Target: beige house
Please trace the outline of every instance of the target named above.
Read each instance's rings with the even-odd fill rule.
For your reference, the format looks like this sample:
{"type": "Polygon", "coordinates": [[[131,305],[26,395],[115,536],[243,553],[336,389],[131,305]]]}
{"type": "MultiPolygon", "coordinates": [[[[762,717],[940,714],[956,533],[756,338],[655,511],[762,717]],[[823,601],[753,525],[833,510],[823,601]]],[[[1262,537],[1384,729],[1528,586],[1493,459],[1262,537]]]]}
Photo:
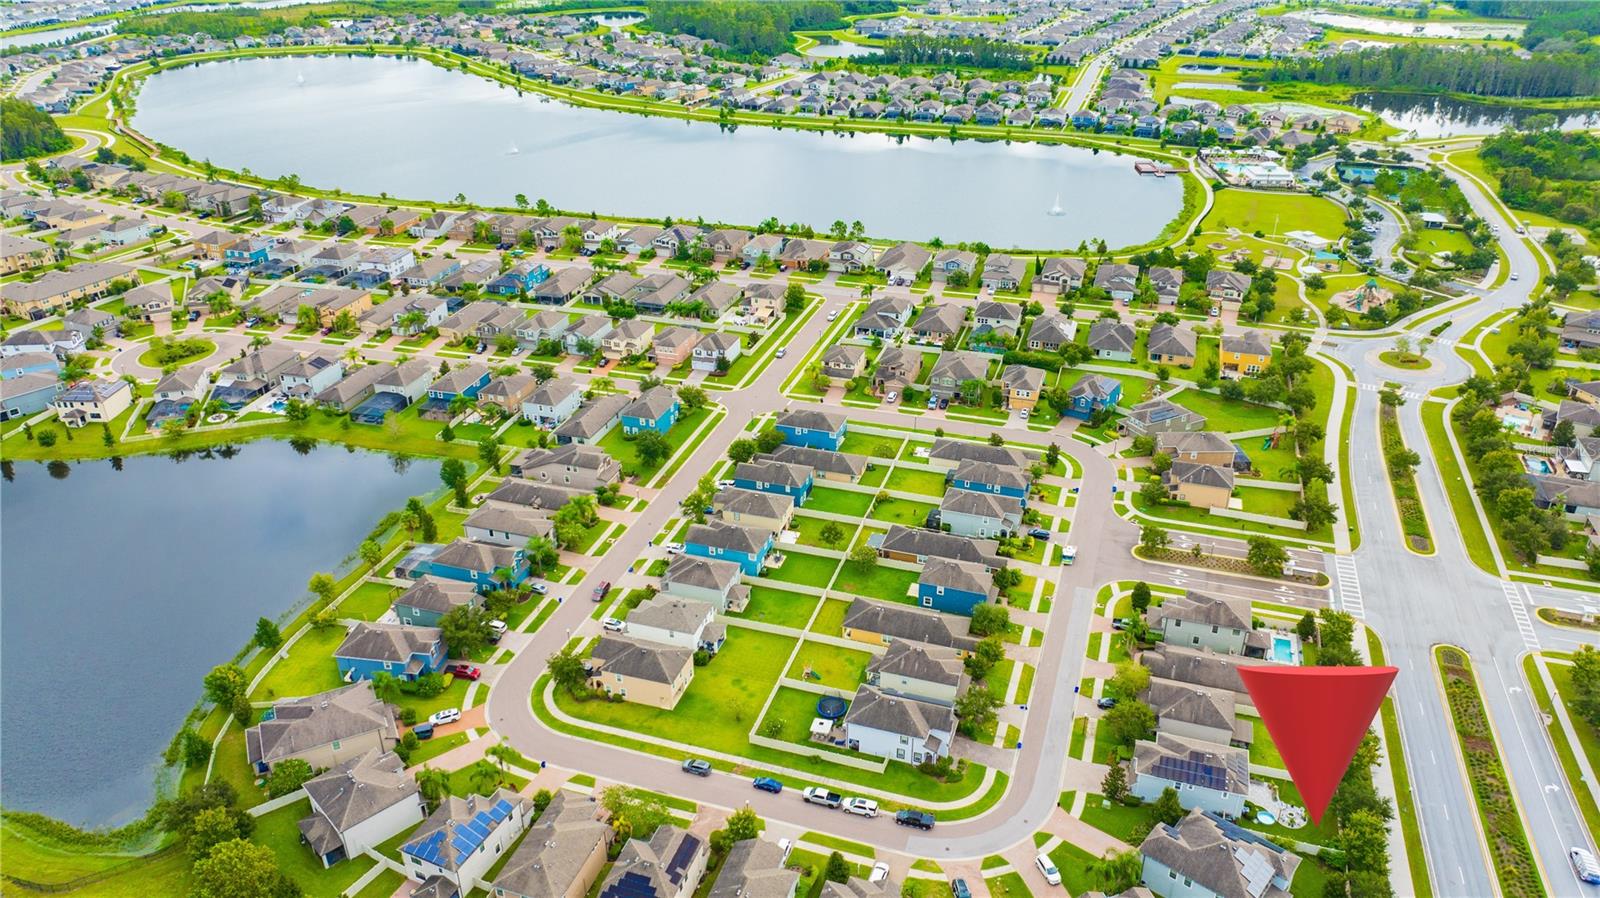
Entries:
{"type": "Polygon", "coordinates": [[[653,343],[655,331],[650,323],[636,319],[621,322],[610,334],[601,339],[601,347],[604,355],[610,359],[620,359],[632,356],[641,355],[650,349],[653,343]]]}
{"type": "Polygon", "coordinates": [[[390,706],[375,697],[369,681],[364,680],[345,687],[301,698],[287,700],[273,705],[273,718],[245,730],[247,761],[258,774],[266,774],[277,764],[290,759],[304,760],[314,769],[327,769],[375,750],[381,753],[390,751],[399,739],[396,723],[390,706]]]}
{"type": "Polygon", "coordinates": [[[693,652],[682,648],[607,634],[598,641],[591,655],[589,685],[593,688],[628,701],[669,710],[675,707],[693,679],[693,652]]]}
{"type": "Polygon", "coordinates": [[[729,487],[718,491],[713,500],[713,506],[722,520],[738,525],[780,533],[786,529],[795,507],[793,500],[786,495],[729,487]]]}
{"type": "Polygon", "coordinates": [[[18,282],[7,284],[3,296],[3,304],[6,312],[15,316],[35,320],[63,310],[73,301],[101,296],[118,280],[131,277],[134,270],[126,266],[108,263],[85,263],[63,270],[49,271],[32,282],[18,282]]]}
{"type": "Polygon", "coordinates": [[[1174,463],[1170,469],[1161,476],[1170,497],[1196,507],[1223,508],[1228,506],[1234,486],[1233,469],[1216,465],[1200,464],[1180,461],[1174,463]]]}
{"type": "Polygon", "coordinates": [[[50,245],[23,235],[0,235],[0,275],[8,275],[50,264],[60,258],[60,251],[50,245]]]}
{"type": "Polygon", "coordinates": [[[1225,434],[1213,431],[1194,431],[1160,433],[1156,435],[1156,451],[1170,456],[1174,462],[1187,462],[1199,464],[1231,467],[1237,455],[1238,450],[1225,434]]]}
{"type": "Polygon", "coordinates": [[[559,790],[492,882],[491,891],[498,898],[584,898],[603,870],[615,834],[611,827],[597,819],[594,804],[559,790]]]}

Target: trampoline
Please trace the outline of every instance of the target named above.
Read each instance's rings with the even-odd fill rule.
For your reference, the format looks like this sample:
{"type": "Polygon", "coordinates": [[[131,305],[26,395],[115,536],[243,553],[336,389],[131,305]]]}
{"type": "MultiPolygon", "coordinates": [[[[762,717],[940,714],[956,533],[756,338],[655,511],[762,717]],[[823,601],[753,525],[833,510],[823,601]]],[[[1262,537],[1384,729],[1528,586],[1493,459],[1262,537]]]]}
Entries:
{"type": "Polygon", "coordinates": [[[816,710],[817,715],[829,720],[837,720],[843,717],[848,709],[848,702],[840,696],[824,696],[817,701],[816,710]]]}

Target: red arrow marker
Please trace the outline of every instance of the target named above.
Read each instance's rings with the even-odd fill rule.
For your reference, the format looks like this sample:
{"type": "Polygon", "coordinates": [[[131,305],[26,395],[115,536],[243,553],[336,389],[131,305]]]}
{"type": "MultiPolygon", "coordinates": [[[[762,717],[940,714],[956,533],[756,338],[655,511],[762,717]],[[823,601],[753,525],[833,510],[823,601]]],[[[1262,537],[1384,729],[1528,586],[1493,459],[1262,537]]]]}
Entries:
{"type": "Polygon", "coordinates": [[[1319,823],[1336,789],[1373,720],[1388,689],[1398,671],[1393,667],[1283,667],[1267,665],[1240,665],[1238,671],[1302,798],[1313,823],[1319,823]]]}

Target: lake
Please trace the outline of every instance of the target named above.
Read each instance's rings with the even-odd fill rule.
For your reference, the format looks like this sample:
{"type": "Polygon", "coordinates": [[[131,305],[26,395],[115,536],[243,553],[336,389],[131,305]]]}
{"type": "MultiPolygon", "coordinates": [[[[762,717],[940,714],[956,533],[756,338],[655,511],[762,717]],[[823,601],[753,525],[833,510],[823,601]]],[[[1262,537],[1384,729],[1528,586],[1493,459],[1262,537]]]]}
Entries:
{"type": "Polygon", "coordinates": [[[7,808],[43,812],[78,825],[119,824],[140,817],[153,798],[160,755],[200,695],[202,677],[250,641],[258,616],[277,618],[307,597],[305,585],[312,572],[336,570],[384,514],[439,486],[436,462],[417,459],[400,474],[389,456],[324,445],[301,457],[287,442],[264,440],[241,446],[231,458],[192,456],[181,462],[160,455],[127,458],[118,472],[109,461],[76,463],[58,480],[43,463],[15,463],[12,481],[0,484],[0,516],[5,524],[0,549],[0,679],[6,692],[0,710],[0,802],[7,808]]]}
{"type": "Polygon", "coordinates": [[[1600,108],[1547,109],[1530,106],[1487,103],[1429,94],[1396,92],[1362,92],[1354,95],[1353,104],[1367,111],[1376,113],[1386,122],[1403,130],[1416,132],[1419,138],[1435,138],[1464,135],[1493,134],[1510,125],[1517,125],[1535,114],[1554,114],[1562,131],[1600,127],[1600,108]]]}
{"type": "Polygon", "coordinates": [[[1375,34],[1470,40],[1494,38],[1510,40],[1520,36],[1526,27],[1523,23],[1488,21],[1433,21],[1393,18],[1381,18],[1316,11],[1297,11],[1284,14],[1286,18],[1297,18],[1313,22],[1332,29],[1369,32],[1375,34]]]}
{"type": "Polygon", "coordinates": [[[808,56],[826,58],[852,58],[873,55],[879,52],[882,48],[845,41],[840,41],[832,44],[818,43],[807,48],[802,54],[808,56]]]}
{"type": "Polygon", "coordinates": [[[986,242],[995,247],[1066,248],[1103,237],[1112,248],[1154,239],[1182,208],[1181,180],[1140,177],[1130,157],[1058,145],[833,134],[748,126],[725,130],[716,124],[576,107],[417,60],[329,56],[230,60],[164,71],[150,77],[138,100],[135,124],[143,133],[200,159],[269,177],[295,172],[308,186],[445,201],[461,193],[474,202],[510,206],[518,193],[564,208],[607,216],[698,218],[752,226],[770,216],[826,229],[834,220],[861,221],[871,237],[986,242]],[[1047,214],[1057,193],[1069,214],[1058,217],[1047,214]]]}

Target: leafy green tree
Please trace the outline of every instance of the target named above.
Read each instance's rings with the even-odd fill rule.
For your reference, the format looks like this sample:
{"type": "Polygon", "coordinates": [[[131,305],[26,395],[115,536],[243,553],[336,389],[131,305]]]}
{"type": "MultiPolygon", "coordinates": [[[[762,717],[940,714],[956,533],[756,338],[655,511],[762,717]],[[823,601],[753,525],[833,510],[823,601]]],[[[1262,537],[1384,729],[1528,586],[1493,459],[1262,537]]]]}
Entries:
{"type": "Polygon", "coordinates": [[[477,445],[479,458],[492,473],[499,473],[500,467],[501,444],[497,437],[490,435],[479,441],[477,445]]]}
{"type": "Polygon", "coordinates": [[[1185,813],[1176,790],[1170,786],[1164,789],[1152,806],[1152,814],[1158,821],[1170,825],[1178,823],[1184,817],[1185,813]]]}
{"type": "Polygon", "coordinates": [[[557,686],[567,690],[569,694],[577,694],[579,689],[586,681],[586,668],[583,660],[574,650],[567,648],[549,657],[547,661],[547,669],[553,683],[557,686]]]}
{"type": "Polygon", "coordinates": [[[416,773],[415,777],[420,793],[430,806],[436,807],[444,798],[452,794],[452,787],[450,774],[442,769],[430,767],[425,767],[416,773]]]}
{"type": "Polygon", "coordinates": [[[1119,703],[1107,711],[1100,720],[1100,726],[1116,745],[1127,747],[1132,745],[1136,740],[1148,738],[1156,723],[1153,708],[1141,701],[1132,700],[1119,703]]]}
{"type": "Polygon", "coordinates": [[[969,686],[957,699],[953,709],[959,721],[960,730],[969,737],[975,737],[995,722],[1001,701],[985,684],[969,686]]]}
{"type": "Polygon", "coordinates": [[[1152,596],[1148,583],[1139,580],[1133,587],[1130,594],[1130,601],[1133,611],[1138,615],[1143,615],[1150,605],[1152,596]]]}
{"type": "Polygon", "coordinates": [[[369,539],[362,542],[359,548],[359,554],[365,564],[375,568],[385,555],[382,546],[375,540],[369,539]]]}
{"type": "Polygon", "coordinates": [[[878,556],[875,550],[863,543],[851,549],[847,556],[847,562],[854,569],[861,572],[870,571],[878,565],[878,556]]]}
{"type": "Polygon", "coordinates": [[[231,707],[238,698],[243,697],[248,687],[249,679],[242,669],[232,663],[215,666],[205,677],[203,683],[205,697],[217,706],[227,708],[231,707]]]}
{"type": "Polygon", "coordinates": [[[827,859],[823,874],[825,880],[833,882],[844,883],[850,879],[851,869],[849,864],[838,851],[832,851],[827,859]]]}
{"type": "Polygon", "coordinates": [[[1287,551],[1278,543],[1268,538],[1260,536],[1252,536],[1248,538],[1247,561],[1251,568],[1263,576],[1278,577],[1282,576],[1284,566],[1289,560],[1287,551]]]}
{"type": "Polygon", "coordinates": [[[648,839],[661,825],[671,822],[672,816],[666,805],[653,793],[620,785],[613,785],[603,790],[599,802],[620,837],[648,839]]]}
{"type": "Polygon", "coordinates": [[[1140,545],[1146,552],[1154,552],[1166,548],[1169,543],[1169,537],[1167,531],[1162,527],[1152,524],[1146,524],[1141,527],[1140,538],[1140,545]]]}
{"type": "Polygon", "coordinates": [[[965,661],[966,670],[973,680],[982,681],[986,680],[991,669],[1004,658],[1004,645],[997,636],[991,636],[980,640],[965,661]]]}
{"type": "Polygon", "coordinates": [[[491,634],[488,616],[482,608],[470,605],[460,605],[453,608],[440,619],[438,625],[445,643],[454,657],[470,657],[488,645],[491,634]]]}
{"type": "Polygon", "coordinates": [[[337,596],[337,582],[332,575],[324,572],[317,572],[309,579],[307,587],[310,592],[314,594],[321,603],[326,604],[332,601],[337,596]]]}
{"type": "Polygon", "coordinates": [[[759,837],[760,833],[764,827],[764,821],[747,805],[729,816],[725,824],[725,828],[734,842],[754,840],[759,837]]]}
{"type": "Polygon", "coordinates": [[[972,607],[968,632],[979,637],[983,637],[1005,633],[1010,625],[1009,609],[1003,605],[991,603],[984,603],[972,607]]]}
{"type": "Polygon", "coordinates": [[[298,885],[278,868],[276,855],[270,847],[241,839],[233,839],[215,845],[206,857],[196,862],[193,867],[189,893],[192,898],[290,898],[303,894],[298,885]]]}
{"type": "Polygon", "coordinates": [[[375,697],[381,701],[392,704],[398,703],[402,697],[403,691],[400,679],[393,674],[386,671],[375,671],[370,679],[371,687],[375,697]]]}
{"type": "Polygon", "coordinates": [[[846,535],[844,530],[837,522],[831,521],[827,521],[823,526],[819,532],[820,539],[826,544],[830,546],[836,546],[845,539],[846,535]]]}
{"type": "Polygon", "coordinates": [[[282,636],[278,624],[263,616],[258,618],[253,639],[253,643],[268,652],[275,650],[282,642],[282,636]]]}
{"type": "Polygon", "coordinates": [[[222,843],[238,839],[248,839],[253,831],[254,817],[230,807],[214,806],[201,809],[191,821],[187,845],[192,860],[199,860],[208,856],[213,848],[222,843]]]}
{"type": "Polygon", "coordinates": [[[730,459],[737,463],[744,463],[750,461],[756,453],[757,449],[755,441],[748,439],[738,439],[729,444],[727,454],[730,459]]]}
{"type": "Polygon", "coordinates": [[[1149,668],[1131,660],[1118,663],[1112,678],[1106,683],[1106,693],[1120,701],[1133,700],[1149,686],[1151,674],[1149,668]]]}
{"type": "Polygon", "coordinates": [[[1101,784],[1101,793],[1108,799],[1114,802],[1121,802],[1128,793],[1128,787],[1125,769],[1121,763],[1110,764],[1101,784]]]}
{"type": "Polygon", "coordinates": [[[314,776],[314,772],[308,762],[297,758],[292,758],[281,761],[274,765],[267,777],[267,787],[269,795],[274,798],[289,794],[299,789],[314,776]]]}
{"type": "Polygon", "coordinates": [[[1600,728],[1600,651],[1589,645],[1583,645],[1573,654],[1571,672],[1572,695],[1568,702],[1574,713],[1593,727],[1600,728]]]}
{"type": "Polygon", "coordinates": [[[672,450],[671,445],[665,437],[653,430],[646,430],[638,434],[634,442],[634,446],[640,462],[643,467],[653,469],[670,457],[672,450]]]}

